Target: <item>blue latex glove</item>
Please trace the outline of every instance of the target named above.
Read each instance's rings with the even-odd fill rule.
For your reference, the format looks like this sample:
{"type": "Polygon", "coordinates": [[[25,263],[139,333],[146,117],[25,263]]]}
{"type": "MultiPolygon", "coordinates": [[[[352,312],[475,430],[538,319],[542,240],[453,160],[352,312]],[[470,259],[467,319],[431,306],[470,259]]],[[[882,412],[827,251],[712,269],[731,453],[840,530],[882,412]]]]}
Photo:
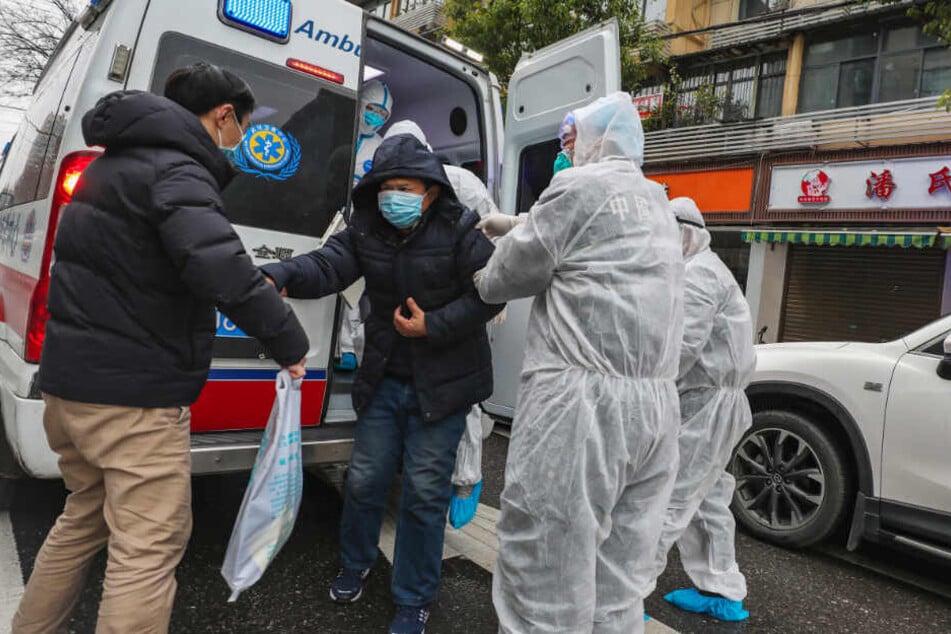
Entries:
{"type": "Polygon", "coordinates": [[[456,496],[454,491],[450,501],[449,520],[452,527],[458,530],[467,524],[472,520],[476,513],[482,489],[482,481],[479,481],[474,487],[470,495],[465,498],[460,498],[456,496]]]}
{"type": "Polygon", "coordinates": [[[350,372],[357,370],[358,364],[356,354],[347,352],[343,354],[339,362],[334,365],[335,370],[350,372]]]}
{"type": "Polygon", "coordinates": [[[707,614],[723,621],[743,621],[749,617],[749,612],[744,609],[741,601],[735,601],[720,597],[712,597],[703,595],[695,588],[677,590],[668,594],[664,597],[666,601],[686,611],[703,614],[707,614]]]}

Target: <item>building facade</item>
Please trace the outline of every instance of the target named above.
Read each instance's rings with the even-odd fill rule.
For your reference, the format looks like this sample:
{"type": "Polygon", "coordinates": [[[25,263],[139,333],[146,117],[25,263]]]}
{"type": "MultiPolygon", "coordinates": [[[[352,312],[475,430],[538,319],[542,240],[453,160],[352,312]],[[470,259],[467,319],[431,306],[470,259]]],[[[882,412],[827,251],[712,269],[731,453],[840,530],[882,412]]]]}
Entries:
{"type": "MultiPolygon", "coordinates": [[[[951,311],[951,201],[951,114],[937,108],[938,95],[951,86],[951,52],[907,16],[908,3],[880,4],[838,0],[643,0],[642,15],[667,43],[674,74],[632,94],[648,127],[645,174],[666,186],[670,197],[689,196],[696,200],[713,234],[713,247],[737,277],[751,304],[759,341],[848,340],[878,341],[891,339],[951,311]]],[[[437,37],[445,22],[441,0],[396,0],[379,4],[373,12],[423,36],[437,37]]]]}
{"type": "Polygon", "coordinates": [[[851,340],[880,341],[895,338],[951,311],[951,208],[951,115],[936,106],[939,94],[951,87],[951,52],[906,16],[907,5],[773,0],[667,0],[665,12],[658,11],[656,0],[646,0],[644,5],[665,20],[655,28],[666,37],[679,80],[676,91],[657,85],[634,93],[647,121],[659,115],[658,103],[676,100],[661,128],[648,132],[646,174],[667,186],[669,195],[695,197],[714,236],[713,246],[745,287],[761,341],[851,340]]]}

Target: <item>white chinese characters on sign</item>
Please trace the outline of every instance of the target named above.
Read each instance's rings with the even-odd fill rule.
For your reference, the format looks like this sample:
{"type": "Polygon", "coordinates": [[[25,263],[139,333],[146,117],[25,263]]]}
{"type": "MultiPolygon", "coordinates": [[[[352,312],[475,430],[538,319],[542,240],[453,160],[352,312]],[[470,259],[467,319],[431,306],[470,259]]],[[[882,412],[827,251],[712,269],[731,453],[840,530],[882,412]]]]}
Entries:
{"type": "Polygon", "coordinates": [[[805,165],[777,166],[772,171],[769,204],[769,210],[784,211],[818,208],[824,210],[847,210],[900,208],[905,209],[933,209],[951,206],[951,161],[946,157],[923,157],[882,161],[861,161],[825,164],[820,167],[805,165]]]}

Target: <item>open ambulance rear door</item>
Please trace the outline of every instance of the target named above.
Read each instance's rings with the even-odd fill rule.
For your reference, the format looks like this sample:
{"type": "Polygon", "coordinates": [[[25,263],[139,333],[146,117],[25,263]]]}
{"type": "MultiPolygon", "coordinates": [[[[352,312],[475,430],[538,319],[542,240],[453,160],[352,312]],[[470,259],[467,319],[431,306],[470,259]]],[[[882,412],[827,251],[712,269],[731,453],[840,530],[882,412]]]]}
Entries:
{"type": "MultiPolygon", "coordinates": [[[[557,138],[558,130],[566,113],[620,89],[620,53],[618,24],[614,19],[535,52],[523,55],[509,82],[501,185],[500,210],[511,213],[527,213],[551,179],[553,162],[560,148],[557,138]]],[[[520,379],[529,314],[533,299],[522,299],[509,304],[505,323],[491,326],[495,394],[482,406],[490,413],[506,417],[513,417],[520,379]]]]}

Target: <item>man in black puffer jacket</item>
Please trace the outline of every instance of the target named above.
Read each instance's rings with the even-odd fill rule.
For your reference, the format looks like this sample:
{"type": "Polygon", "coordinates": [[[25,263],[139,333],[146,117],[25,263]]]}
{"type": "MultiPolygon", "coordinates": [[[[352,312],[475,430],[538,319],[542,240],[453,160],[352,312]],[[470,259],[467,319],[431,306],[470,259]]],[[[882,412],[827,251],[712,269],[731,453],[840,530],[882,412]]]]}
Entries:
{"type": "Polygon", "coordinates": [[[353,402],[359,417],[346,488],[341,533],[343,567],[330,592],[342,604],[357,600],[374,561],[388,492],[400,462],[403,468],[403,490],[391,589],[398,608],[391,632],[402,634],[421,632],[438,587],[446,519],[456,452],[469,408],[492,394],[491,359],[485,324],[503,308],[480,301],[471,278],[488,261],[494,247],[475,227],[480,217],[459,204],[439,160],[411,135],[400,135],[383,142],[373,157],[373,168],[353,191],[354,210],[349,227],[331,238],[321,249],[286,262],[266,265],[264,270],[278,288],[297,298],[316,298],[341,292],[363,276],[371,310],[365,325],[366,350],[353,387],[353,402]]]}
{"type": "Polygon", "coordinates": [[[57,236],[49,299],[50,315],[40,368],[40,385],[46,401],[44,424],[51,447],[60,455],[60,467],[71,496],[40,552],[12,628],[16,634],[60,631],[77,600],[90,559],[108,543],[109,557],[97,631],[166,633],[176,587],[174,573],[191,532],[189,408],[205,384],[212,354],[216,305],[244,331],[262,340],[278,363],[300,377],[309,341],[293,313],[255,267],[223,213],[220,192],[233,173],[219,146],[232,147],[240,141],[255,101],[249,87],[236,76],[209,65],[201,64],[174,72],[166,87],[166,98],[144,93],[109,94],[82,119],[86,143],[104,147],[106,152],[89,166],[63,214],[57,236]]]}

